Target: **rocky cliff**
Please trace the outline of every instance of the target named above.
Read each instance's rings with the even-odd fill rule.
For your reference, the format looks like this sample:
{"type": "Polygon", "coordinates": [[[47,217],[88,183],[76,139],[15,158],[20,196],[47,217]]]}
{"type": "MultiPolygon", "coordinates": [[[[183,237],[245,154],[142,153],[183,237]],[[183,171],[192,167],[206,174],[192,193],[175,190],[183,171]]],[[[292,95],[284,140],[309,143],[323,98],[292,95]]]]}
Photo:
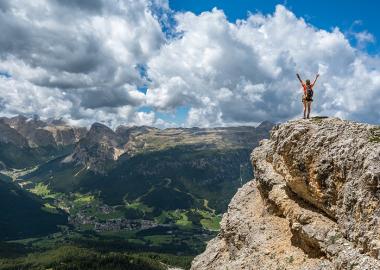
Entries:
{"type": "MultiPolygon", "coordinates": [[[[246,149],[258,144],[259,139],[266,138],[270,130],[274,124],[266,121],[257,127],[250,126],[230,127],[208,128],[173,128],[161,129],[145,126],[118,126],[115,131],[104,125],[99,123],[94,123],[88,132],[76,145],[74,152],[66,158],[63,162],[68,163],[72,162],[78,165],[83,165],[86,169],[99,174],[106,174],[109,169],[116,164],[115,161],[122,157],[124,158],[131,157],[144,153],[150,153],[172,149],[184,146],[189,150],[219,150],[246,149]]],[[[194,162],[202,162],[199,159],[194,162]]]]}
{"type": "Polygon", "coordinates": [[[345,121],[334,118],[313,118],[315,119],[292,121],[273,128],[270,140],[263,140],[258,148],[254,150],[251,157],[255,173],[255,179],[242,187],[233,198],[223,218],[219,235],[209,242],[204,253],[195,258],[192,264],[192,269],[350,269],[380,269],[380,207],[380,127],[345,121]]]}
{"type": "Polygon", "coordinates": [[[31,167],[67,154],[75,145],[87,132],[86,128],[71,126],[61,120],[52,120],[50,119],[43,121],[37,117],[29,118],[22,116],[17,116],[9,118],[5,117],[0,117],[0,170],[19,169],[31,167]]]}
{"type": "Polygon", "coordinates": [[[94,123],[84,138],[77,143],[73,153],[64,160],[64,162],[73,161],[79,164],[83,165],[89,170],[99,173],[104,174],[106,170],[107,166],[109,162],[117,160],[119,156],[123,154],[126,151],[123,148],[123,142],[121,137],[116,134],[113,130],[106,126],[100,123],[94,123]]]}
{"type": "Polygon", "coordinates": [[[61,146],[73,145],[86,135],[87,129],[82,127],[73,127],[61,120],[43,121],[37,118],[27,118],[20,115],[10,118],[4,117],[0,117],[0,131],[3,142],[4,141],[6,129],[8,131],[6,134],[10,135],[8,130],[12,130],[13,134],[5,141],[20,145],[13,140],[17,139],[23,147],[27,146],[33,148],[50,146],[55,148],[61,146]]]}

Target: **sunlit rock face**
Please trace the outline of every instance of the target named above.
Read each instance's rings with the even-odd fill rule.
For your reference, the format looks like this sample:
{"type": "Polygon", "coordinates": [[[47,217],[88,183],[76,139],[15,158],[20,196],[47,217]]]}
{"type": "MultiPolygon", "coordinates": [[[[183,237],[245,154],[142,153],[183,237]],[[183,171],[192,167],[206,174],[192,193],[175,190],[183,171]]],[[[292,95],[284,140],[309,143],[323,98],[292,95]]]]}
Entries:
{"type": "MultiPolygon", "coordinates": [[[[77,127],[71,126],[61,120],[51,120],[43,121],[38,118],[29,118],[19,115],[11,118],[1,117],[0,122],[1,126],[0,131],[6,129],[12,129],[15,134],[13,138],[23,137],[26,142],[27,146],[34,148],[41,147],[45,147],[49,146],[54,148],[64,146],[73,145],[86,135],[87,129],[83,127],[77,127]]],[[[20,140],[21,145],[25,145],[20,140]]]]}
{"type": "Polygon", "coordinates": [[[62,120],[52,120],[50,119],[42,121],[38,117],[30,118],[22,116],[9,117],[0,117],[0,169],[19,169],[28,167],[32,167],[45,162],[67,154],[71,151],[79,140],[84,137],[87,132],[86,127],[79,127],[71,126],[62,120]]]}
{"type": "MultiPolygon", "coordinates": [[[[100,123],[94,123],[84,138],[80,140],[71,156],[66,159],[65,162],[72,162],[82,165],[88,170],[92,171],[99,174],[106,174],[109,169],[116,164],[115,161],[122,157],[127,158],[138,154],[172,149],[178,147],[184,147],[185,149],[204,150],[204,151],[217,149],[221,150],[225,149],[230,150],[249,149],[258,144],[258,141],[266,137],[274,124],[266,121],[257,127],[250,126],[232,127],[206,128],[173,128],[161,129],[145,126],[118,126],[115,131],[100,123]]],[[[203,162],[198,159],[193,162],[203,162]]]]}
{"type": "Polygon", "coordinates": [[[256,178],[241,188],[232,200],[224,217],[219,235],[208,244],[206,251],[193,260],[192,269],[380,269],[380,211],[379,207],[380,193],[380,127],[364,124],[345,121],[335,118],[314,118],[310,120],[301,120],[293,121],[277,126],[272,130],[270,139],[262,141],[259,147],[254,150],[251,156],[256,178]]]}

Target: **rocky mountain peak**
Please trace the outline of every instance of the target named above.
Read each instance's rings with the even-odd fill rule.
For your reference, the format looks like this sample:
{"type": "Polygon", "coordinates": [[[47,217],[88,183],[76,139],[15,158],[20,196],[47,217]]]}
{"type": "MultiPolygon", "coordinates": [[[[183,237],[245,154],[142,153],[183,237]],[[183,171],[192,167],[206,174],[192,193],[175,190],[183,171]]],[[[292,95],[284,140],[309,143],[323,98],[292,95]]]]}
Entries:
{"type": "Polygon", "coordinates": [[[380,130],[379,126],[344,121],[336,118],[314,118],[309,120],[295,120],[273,128],[270,140],[263,140],[258,148],[254,150],[251,156],[256,179],[248,183],[239,190],[229,205],[228,212],[224,214],[219,235],[209,243],[204,253],[195,258],[191,269],[353,269],[380,269],[380,130]]]}
{"type": "Polygon", "coordinates": [[[91,125],[90,132],[96,132],[100,133],[101,132],[114,133],[112,129],[105,125],[101,123],[97,122],[96,122],[91,125]]]}
{"type": "Polygon", "coordinates": [[[20,115],[17,116],[9,118],[5,117],[3,117],[1,118],[3,122],[10,126],[12,128],[18,129],[16,128],[24,124],[25,124],[28,119],[27,117],[20,115]]]}
{"type": "Polygon", "coordinates": [[[9,118],[5,117],[1,118],[2,122],[14,130],[18,135],[23,137],[27,141],[27,145],[32,148],[49,146],[50,147],[66,146],[74,144],[87,133],[87,129],[85,128],[68,126],[62,119],[57,120],[49,119],[46,121],[41,120],[37,116],[30,118],[20,115],[9,118]]]}
{"type": "Polygon", "coordinates": [[[22,148],[25,148],[28,144],[27,140],[22,136],[14,129],[9,126],[8,124],[3,121],[0,121],[0,142],[3,143],[11,143],[18,146],[22,148]]]}
{"type": "Polygon", "coordinates": [[[119,143],[120,139],[118,135],[110,128],[103,124],[99,123],[93,123],[86,137],[88,140],[100,142],[101,141],[105,142],[106,141],[111,143],[115,145],[119,143]]]}
{"type": "Polygon", "coordinates": [[[124,144],[124,141],[122,137],[110,128],[103,124],[99,123],[94,123],[91,127],[84,139],[80,142],[81,146],[85,145],[89,146],[100,145],[105,149],[117,148],[122,149],[124,144]]]}
{"type": "Polygon", "coordinates": [[[113,161],[117,160],[119,156],[125,153],[123,143],[123,139],[111,129],[105,125],[100,123],[94,123],[84,138],[79,141],[75,148],[73,154],[66,158],[64,162],[74,162],[83,166],[87,169],[100,174],[105,173],[107,166],[113,161]]]}
{"type": "Polygon", "coordinates": [[[269,121],[264,121],[260,123],[257,127],[259,129],[271,129],[274,125],[274,123],[269,121]]]}

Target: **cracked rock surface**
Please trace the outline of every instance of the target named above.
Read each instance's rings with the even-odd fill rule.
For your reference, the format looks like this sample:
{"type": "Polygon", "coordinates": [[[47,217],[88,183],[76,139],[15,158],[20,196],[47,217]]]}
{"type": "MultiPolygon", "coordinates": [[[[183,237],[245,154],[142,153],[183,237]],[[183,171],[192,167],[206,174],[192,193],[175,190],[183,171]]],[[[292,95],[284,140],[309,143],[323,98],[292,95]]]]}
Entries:
{"type": "Polygon", "coordinates": [[[270,140],[263,140],[260,146],[254,150],[251,157],[256,178],[242,187],[233,198],[221,223],[221,230],[217,237],[209,242],[205,252],[195,258],[192,264],[192,269],[318,269],[365,269],[372,270],[380,269],[380,207],[380,144],[378,139],[380,127],[364,124],[345,121],[335,118],[317,118],[309,120],[295,120],[273,128],[270,140]]]}

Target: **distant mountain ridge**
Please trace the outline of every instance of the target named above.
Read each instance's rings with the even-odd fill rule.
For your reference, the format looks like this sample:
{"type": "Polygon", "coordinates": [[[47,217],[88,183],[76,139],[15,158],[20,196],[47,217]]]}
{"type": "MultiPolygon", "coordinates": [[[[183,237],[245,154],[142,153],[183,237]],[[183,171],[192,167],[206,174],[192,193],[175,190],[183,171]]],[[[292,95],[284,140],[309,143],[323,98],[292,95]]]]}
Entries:
{"type": "Polygon", "coordinates": [[[23,116],[10,117],[12,118],[0,117],[0,168],[23,168],[33,166],[56,157],[66,154],[87,132],[87,128],[75,127],[70,126],[62,121],[57,120],[43,121],[37,118],[29,119],[23,116]]]}
{"type": "Polygon", "coordinates": [[[154,207],[159,204],[160,208],[156,214],[165,209],[175,209],[176,204],[189,208],[193,207],[197,208],[204,204],[203,200],[207,200],[210,207],[218,212],[223,211],[234,192],[242,183],[251,179],[252,175],[249,162],[249,154],[252,148],[256,147],[261,139],[268,138],[270,130],[274,124],[266,121],[257,127],[250,126],[205,128],[175,128],[161,129],[145,126],[119,126],[114,130],[100,123],[94,123],[86,134],[78,140],[68,153],[39,166],[38,169],[24,176],[24,181],[41,182],[48,184],[51,189],[60,192],[96,192],[104,202],[114,205],[137,202],[146,203],[150,207],[154,207]],[[166,194],[172,194],[173,201],[168,201],[166,206],[156,200],[166,194]]]}
{"type": "Polygon", "coordinates": [[[92,229],[113,227],[113,224],[128,224],[129,220],[141,220],[140,224],[161,224],[167,226],[183,226],[197,230],[216,230],[218,226],[219,214],[225,211],[227,204],[237,189],[253,177],[249,157],[252,148],[258,146],[259,141],[268,137],[273,124],[266,121],[257,127],[250,126],[205,128],[175,128],[161,129],[145,126],[119,126],[114,130],[101,123],[94,123],[89,129],[73,127],[60,120],[51,120],[29,119],[19,116],[11,118],[0,118],[0,170],[6,176],[2,178],[16,182],[23,188],[36,194],[48,203],[50,209],[63,210],[70,215],[71,224],[79,228],[85,226],[92,229]],[[98,209],[108,209],[106,214],[98,209]]]}
{"type": "Polygon", "coordinates": [[[43,121],[38,118],[28,118],[24,116],[19,115],[11,118],[3,117],[0,118],[0,122],[2,125],[6,125],[18,133],[18,135],[26,139],[29,147],[53,146],[55,147],[60,146],[64,146],[76,143],[78,141],[87,133],[87,129],[83,127],[74,127],[69,125],[62,120],[54,120],[50,119],[43,121]]]}
{"type": "Polygon", "coordinates": [[[115,131],[104,125],[99,123],[94,123],[86,135],[78,142],[72,155],[69,160],[75,163],[85,166],[87,169],[97,173],[104,174],[108,164],[119,159],[120,156],[125,155],[130,157],[143,152],[150,152],[172,148],[180,145],[199,146],[218,149],[235,148],[244,148],[248,146],[253,147],[257,142],[257,135],[266,133],[272,128],[273,124],[269,122],[264,122],[259,127],[231,127],[209,128],[170,128],[161,130],[157,128],[144,126],[138,127],[131,127],[121,126],[117,127],[115,131]]]}
{"type": "Polygon", "coordinates": [[[2,152],[0,148],[0,168],[4,167],[17,168],[34,165],[69,152],[61,153],[63,149],[70,148],[74,149],[69,157],[67,157],[66,162],[72,162],[86,166],[88,170],[105,174],[107,163],[114,161],[124,154],[131,156],[144,151],[151,151],[183,144],[193,145],[197,143],[205,144],[206,143],[218,145],[219,148],[223,147],[223,143],[241,145],[247,143],[252,144],[249,137],[243,133],[254,133],[261,130],[266,131],[270,130],[274,123],[267,121],[262,122],[257,128],[253,127],[179,128],[160,129],[147,126],[126,126],[122,125],[113,130],[102,123],[94,123],[88,131],[85,127],[75,127],[69,125],[61,119],[53,119],[41,120],[37,117],[30,118],[21,115],[9,118],[0,116],[0,144],[4,147],[2,152]],[[163,140],[164,144],[159,146],[149,140],[163,140]],[[27,156],[31,157],[29,161],[25,161],[27,156]]]}

